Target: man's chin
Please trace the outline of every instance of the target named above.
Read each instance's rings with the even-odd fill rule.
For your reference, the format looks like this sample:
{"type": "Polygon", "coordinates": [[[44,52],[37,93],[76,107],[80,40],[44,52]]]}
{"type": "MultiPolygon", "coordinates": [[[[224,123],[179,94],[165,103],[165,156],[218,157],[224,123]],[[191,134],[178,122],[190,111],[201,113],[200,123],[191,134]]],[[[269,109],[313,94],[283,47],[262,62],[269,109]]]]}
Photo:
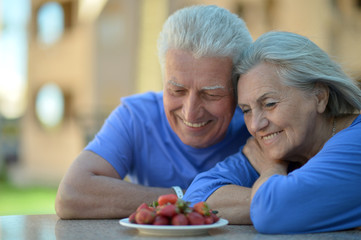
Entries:
{"type": "Polygon", "coordinates": [[[207,145],[203,145],[195,144],[197,145],[193,144],[185,144],[187,145],[194,148],[199,149],[200,149],[208,147],[207,145]]]}
{"type": "Polygon", "coordinates": [[[206,148],[212,145],[214,143],[210,143],[209,141],[204,141],[204,138],[201,138],[201,139],[197,141],[197,138],[191,138],[193,139],[188,139],[182,140],[183,143],[194,148],[206,148]]]}

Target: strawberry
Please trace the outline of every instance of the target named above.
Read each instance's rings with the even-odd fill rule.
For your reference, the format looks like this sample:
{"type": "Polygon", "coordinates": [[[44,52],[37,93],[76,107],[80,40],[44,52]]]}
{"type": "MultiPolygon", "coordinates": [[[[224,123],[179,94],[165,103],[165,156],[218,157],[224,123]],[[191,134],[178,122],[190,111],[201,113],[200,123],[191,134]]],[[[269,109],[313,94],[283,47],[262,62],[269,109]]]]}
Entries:
{"type": "Polygon", "coordinates": [[[167,195],[162,195],[158,197],[158,201],[156,201],[149,205],[143,203],[137,208],[136,212],[132,213],[129,217],[129,222],[133,223],[142,224],[165,225],[194,225],[211,224],[219,221],[219,217],[216,214],[219,212],[211,210],[205,202],[200,202],[196,204],[192,207],[190,207],[190,203],[178,198],[175,194],[169,194],[167,195]]]}
{"type": "Polygon", "coordinates": [[[168,218],[164,216],[157,215],[154,220],[153,225],[169,225],[170,223],[170,222],[169,218],[168,218]]]}
{"type": "Polygon", "coordinates": [[[138,211],[142,209],[146,209],[150,210],[150,207],[145,203],[143,203],[135,210],[138,211]]]}
{"type": "Polygon", "coordinates": [[[166,195],[162,195],[158,197],[158,204],[160,205],[164,205],[169,203],[170,204],[174,204],[176,203],[178,199],[177,195],[173,194],[168,194],[166,195]]]}
{"type": "Polygon", "coordinates": [[[216,215],[217,211],[213,211],[210,213],[213,219],[213,221],[214,223],[219,221],[220,218],[216,215]]]}
{"type": "Polygon", "coordinates": [[[200,202],[196,203],[193,207],[194,211],[199,213],[204,216],[210,216],[210,210],[208,204],[205,202],[200,202]]]}
{"type": "Polygon", "coordinates": [[[172,217],[178,213],[178,208],[174,205],[162,205],[157,212],[157,216],[158,215],[166,217],[172,217]]]}
{"type": "Polygon", "coordinates": [[[211,216],[206,216],[204,217],[205,223],[206,224],[213,224],[214,222],[214,218],[211,216]]]}
{"type": "Polygon", "coordinates": [[[196,212],[192,212],[187,215],[187,219],[189,220],[190,225],[200,225],[205,224],[205,222],[204,215],[203,217],[200,213],[196,212]]]}
{"type": "Polygon", "coordinates": [[[156,215],[155,212],[152,211],[148,209],[143,208],[136,212],[135,219],[136,223],[141,224],[152,224],[154,221],[156,215]]]}
{"type": "Polygon", "coordinates": [[[137,212],[133,212],[129,217],[129,222],[132,223],[136,223],[135,217],[136,213],[137,212]]]}
{"type": "Polygon", "coordinates": [[[174,225],[188,225],[189,223],[188,219],[187,218],[184,214],[178,214],[174,216],[173,217],[171,221],[171,224],[174,225]]]}

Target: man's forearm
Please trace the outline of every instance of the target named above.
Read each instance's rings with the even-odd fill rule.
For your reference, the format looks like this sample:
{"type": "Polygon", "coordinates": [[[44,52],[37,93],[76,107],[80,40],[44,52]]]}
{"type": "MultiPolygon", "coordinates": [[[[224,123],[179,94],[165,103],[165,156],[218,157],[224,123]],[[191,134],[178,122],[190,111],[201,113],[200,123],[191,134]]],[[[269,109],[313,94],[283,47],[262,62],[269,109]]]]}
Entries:
{"type": "Polygon", "coordinates": [[[174,192],[171,188],[150,188],[130,183],[122,180],[115,169],[105,160],[93,152],[87,151],[83,151],[75,160],[70,167],[59,186],[55,206],[58,216],[65,219],[104,218],[121,218],[129,216],[142,202],[149,203],[155,200],[160,195],[174,192]]]}
{"type": "Polygon", "coordinates": [[[154,188],[146,187],[134,184],[118,179],[105,176],[93,175],[82,181],[77,180],[75,184],[70,181],[62,183],[59,188],[56,200],[56,209],[58,216],[64,219],[119,218],[128,217],[143,202],[148,203],[157,200],[158,196],[163,194],[174,193],[174,191],[170,188],[154,188]]]}
{"type": "Polygon", "coordinates": [[[218,189],[208,198],[207,202],[211,208],[218,211],[220,217],[228,220],[230,224],[252,224],[250,217],[250,203],[251,189],[249,188],[239,186],[235,185],[227,185],[218,189]]]}

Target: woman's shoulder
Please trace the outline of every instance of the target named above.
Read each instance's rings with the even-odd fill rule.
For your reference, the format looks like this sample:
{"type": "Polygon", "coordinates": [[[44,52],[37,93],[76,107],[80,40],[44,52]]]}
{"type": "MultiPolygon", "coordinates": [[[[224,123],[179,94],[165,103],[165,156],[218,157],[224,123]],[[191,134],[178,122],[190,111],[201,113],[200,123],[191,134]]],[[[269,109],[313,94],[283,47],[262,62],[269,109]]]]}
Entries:
{"type": "MultiPolygon", "coordinates": [[[[358,132],[361,131],[361,114],[357,114],[359,115],[351,115],[345,119],[345,122],[343,128],[340,132],[347,133],[353,135],[354,132],[358,132]]],[[[360,136],[361,138],[361,135],[360,136]]]]}
{"type": "MultiPolygon", "coordinates": [[[[325,144],[324,148],[328,148],[329,147],[331,148],[336,146],[336,144],[339,148],[341,145],[350,147],[353,146],[358,145],[355,147],[359,148],[361,145],[361,115],[354,115],[350,116],[344,121],[340,131],[339,131],[325,144]]],[[[360,150],[361,152],[361,147],[360,150]]]]}
{"type": "Polygon", "coordinates": [[[321,167],[325,167],[329,169],[353,168],[359,170],[361,166],[361,114],[352,119],[352,124],[338,132],[331,138],[325,143],[321,150],[306,163],[302,168],[303,170],[314,168],[312,169],[317,169],[321,167]]]}
{"type": "Polygon", "coordinates": [[[354,114],[356,115],[351,115],[353,116],[351,120],[352,120],[351,123],[351,125],[349,126],[358,125],[360,126],[361,124],[361,114],[354,114]]]}

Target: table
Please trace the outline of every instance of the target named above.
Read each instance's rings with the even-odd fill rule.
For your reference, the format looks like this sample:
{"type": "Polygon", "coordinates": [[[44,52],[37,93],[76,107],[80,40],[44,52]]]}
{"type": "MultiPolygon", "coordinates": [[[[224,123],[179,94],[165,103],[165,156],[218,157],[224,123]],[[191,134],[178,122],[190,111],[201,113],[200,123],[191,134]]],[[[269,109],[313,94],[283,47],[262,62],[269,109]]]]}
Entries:
{"type": "MultiPolygon", "coordinates": [[[[0,240],[50,240],[54,239],[58,240],[81,239],[99,239],[103,240],[122,239],[143,240],[178,239],[181,237],[159,237],[143,235],[138,234],[137,230],[133,229],[129,229],[120,225],[118,219],[96,220],[61,220],[55,215],[20,215],[16,216],[0,216],[0,240]]],[[[249,225],[228,225],[220,228],[209,230],[207,235],[188,237],[183,238],[189,240],[195,239],[200,240],[212,240],[216,239],[225,240],[241,240],[245,239],[260,240],[271,240],[275,239],[286,240],[313,239],[317,240],[344,239],[348,240],[355,239],[361,239],[361,230],[352,230],[336,232],[311,234],[289,235],[266,235],[257,233],[253,226],[249,225]]]]}

